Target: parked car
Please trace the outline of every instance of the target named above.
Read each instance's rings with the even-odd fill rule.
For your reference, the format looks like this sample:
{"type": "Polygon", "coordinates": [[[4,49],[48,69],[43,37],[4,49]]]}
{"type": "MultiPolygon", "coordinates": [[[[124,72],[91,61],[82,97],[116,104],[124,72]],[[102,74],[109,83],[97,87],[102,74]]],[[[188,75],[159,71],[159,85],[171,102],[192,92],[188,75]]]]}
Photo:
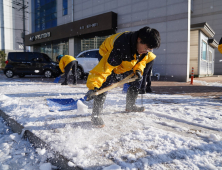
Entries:
{"type": "MultiPolygon", "coordinates": [[[[77,76],[80,80],[81,79],[85,76],[83,75],[88,75],[89,71],[91,71],[99,62],[101,58],[100,58],[101,56],[99,54],[99,49],[90,49],[92,50],[87,50],[80,53],[76,56],[76,58],[78,62],[77,72],[77,76]]],[[[120,75],[116,75],[116,78],[119,82],[122,78],[122,76],[120,75]]]]}
{"type": "Polygon", "coordinates": [[[18,75],[19,77],[23,77],[26,75],[43,75],[48,78],[55,76],[57,76],[61,74],[61,72],[59,68],[58,63],[54,62],[49,56],[43,53],[35,52],[9,52],[8,55],[7,61],[5,62],[6,64],[4,71],[4,73],[8,78],[12,78],[14,75],[18,75]]]}
{"type": "Polygon", "coordinates": [[[93,49],[91,50],[87,50],[80,53],[75,57],[78,62],[77,72],[77,76],[80,80],[81,79],[86,75],[99,63],[99,57],[100,57],[99,53],[99,49],[93,49]]]}

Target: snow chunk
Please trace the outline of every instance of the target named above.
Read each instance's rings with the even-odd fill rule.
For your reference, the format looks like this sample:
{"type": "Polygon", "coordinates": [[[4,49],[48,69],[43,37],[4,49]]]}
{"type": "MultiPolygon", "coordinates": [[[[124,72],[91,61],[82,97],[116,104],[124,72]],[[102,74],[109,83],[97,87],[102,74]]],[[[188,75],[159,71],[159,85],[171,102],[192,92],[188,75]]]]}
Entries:
{"type": "Polygon", "coordinates": [[[88,113],[87,112],[88,106],[87,106],[84,104],[83,103],[81,100],[78,100],[77,103],[77,113],[82,114],[88,113]]]}
{"type": "Polygon", "coordinates": [[[107,167],[103,168],[103,170],[121,170],[121,167],[115,164],[111,165],[107,167]]]}
{"type": "Polygon", "coordinates": [[[208,138],[210,139],[208,140],[219,141],[220,141],[221,138],[219,138],[221,137],[215,134],[210,134],[208,138]]]}
{"type": "Polygon", "coordinates": [[[45,163],[39,166],[41,167],[38,169],[43,170],[51,170],[52,168],[51,163],[45,163]]]}
{"type": "Polygon", "coordinates": [[[45,148],[41,149],[42,148],[37,148],[36,150],[39,155],[44,155],[46,152],[45,148]]]}
{"type": "Polygon", "coordinates": [[[69,167],[74,167],[75,165],[75,164],[69,161],[68,164],[69,167]]]}

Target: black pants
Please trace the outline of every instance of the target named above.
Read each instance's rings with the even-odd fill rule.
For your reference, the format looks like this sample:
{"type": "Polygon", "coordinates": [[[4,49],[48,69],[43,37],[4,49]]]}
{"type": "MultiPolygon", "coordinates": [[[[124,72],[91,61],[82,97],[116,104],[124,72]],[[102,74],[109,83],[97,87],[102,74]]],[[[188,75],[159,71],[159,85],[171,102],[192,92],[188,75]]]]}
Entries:
{"type": "Polygon", "coordinates": [[[77,68],[78,62],[75,60],[71,62],[64,68],[65,72],[65,81],[68,81],[68,78],[70,74],[70,70],[72,69],[73,76],[74,80],[73,79],[73,84],[76,84],[77,82],[77,68]]]}
{"type": "Polygon", "coordinates": [[[154,60],[150,61],[152,62],[147,63],[145,69],[144,68],[143,78],[140,89],[143,90],[147,89],[146,88],[146,87],[150,87],[151,85],[151,73],[154,62],[154,60]]]}

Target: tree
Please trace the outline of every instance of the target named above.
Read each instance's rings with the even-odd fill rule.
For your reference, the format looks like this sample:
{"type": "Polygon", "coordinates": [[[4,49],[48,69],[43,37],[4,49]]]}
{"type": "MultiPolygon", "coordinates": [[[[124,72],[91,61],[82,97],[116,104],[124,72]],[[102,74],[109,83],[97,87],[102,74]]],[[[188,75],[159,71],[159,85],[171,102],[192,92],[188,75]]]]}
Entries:
{"type": "Polygon", "coordinates": [[[0,51],[0,68],[4,68],[5,66],[5,59],[6,55],[4,51],[0,51]]]}

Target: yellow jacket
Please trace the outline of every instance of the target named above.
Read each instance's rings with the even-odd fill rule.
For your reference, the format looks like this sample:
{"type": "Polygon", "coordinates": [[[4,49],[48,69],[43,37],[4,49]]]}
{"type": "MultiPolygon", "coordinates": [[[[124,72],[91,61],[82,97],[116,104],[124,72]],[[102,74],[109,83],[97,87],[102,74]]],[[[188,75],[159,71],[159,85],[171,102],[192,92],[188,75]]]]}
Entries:
{"type": "Polygon", "coordinates": [[[65,72],[64,68],[71,62],[75,60],[77,60],[72,56],[68,55],[64,55],[61,59],[59,63],[59,67],[62,72],[64,73],[65,72]]]}
{"type": "Polygon", "coordinates": [[[222,45],[221,43],[218,47],[219,52],[222,54],[222,45]]]}
{"type": "Polygon", "coordinates": [[[87,86],[89,90],[93,90],[95,87],[100,88],[107,78],[112,72],[113,71],[117,74],[121,74],[126,72],[132,70],[135,72],[136,70],[140,70],[143,74],[144,69],[146,66],[146,64],[150,62],[156,58],[156,56],[151,52],[145,55],[141,56],[137,55],[137,50],[136,46],[137,44],[138,32],[125,32],[121,33],[115,34],[109,37],[104,41],[100,47],[99,52],[102,57],[100,61],[97,66],[90,71],[87,81],[87,86]]]}

